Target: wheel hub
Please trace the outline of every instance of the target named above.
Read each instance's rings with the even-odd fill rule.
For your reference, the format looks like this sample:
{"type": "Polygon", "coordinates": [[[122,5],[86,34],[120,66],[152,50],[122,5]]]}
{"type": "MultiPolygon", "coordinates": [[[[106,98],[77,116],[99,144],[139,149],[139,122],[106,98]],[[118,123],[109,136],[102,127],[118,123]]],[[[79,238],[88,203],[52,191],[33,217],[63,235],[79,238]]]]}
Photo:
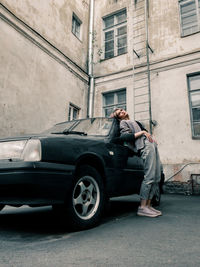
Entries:
{"type": "Polygon", "coordinates": [[[86,220],[92,218],[98,209],[100,200],[100,194],[99,187],[96,181],[93,177],[89,176],[83,176],[76,184],[74,188],[73,195],[73,206],[75,211],[79,218],[86,220]]]}
{"type": "Polygon", "coordinates": [[[89,201],[90,201],[91,197],[91,195],[89,191],[87,190],[86,190],[82,193],[82,197],[81,195],[84,204],[89,201]]]}

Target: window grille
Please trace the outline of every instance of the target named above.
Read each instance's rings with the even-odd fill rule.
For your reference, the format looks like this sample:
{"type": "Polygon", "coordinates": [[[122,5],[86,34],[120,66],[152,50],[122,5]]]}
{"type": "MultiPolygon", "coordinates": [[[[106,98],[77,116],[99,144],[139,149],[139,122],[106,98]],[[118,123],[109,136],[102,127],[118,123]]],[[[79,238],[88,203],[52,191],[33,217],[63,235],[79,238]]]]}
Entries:
{"type": "Polygon", "coordinates": [[[126,10],[123,10],[119,12],[111,15],[110,15],[103,19],[104,23],[104,42],[105,48],[104,55],[105,59],[111,58],[125,53],[127,52],[127,17],[126,10]]]}
{"type": "Polygon", "coordinates": [[[181,23],[181,32],[182,36],[186,36],[196,32],[200,31],[200,0],[179,0],[180,11],[181,23]]]}
{"type": "Polygon", "coordinates": [[[120,89],[118,89],[118,90],[106,93],[103,94],[103,109],[104,115],[105,117],[109,117],[111,113],[112,113],[115,108],[122,108],[126,110],[126,89],[124,88],[120,89]]]}
{"type": "Polygon", "coordinates": [[[188,86],[189,94],[190,108],[191,120],[192,132],[192,136],[195,138],[200,138],[200,73],[198,74],[188,75],[188,86]]]}

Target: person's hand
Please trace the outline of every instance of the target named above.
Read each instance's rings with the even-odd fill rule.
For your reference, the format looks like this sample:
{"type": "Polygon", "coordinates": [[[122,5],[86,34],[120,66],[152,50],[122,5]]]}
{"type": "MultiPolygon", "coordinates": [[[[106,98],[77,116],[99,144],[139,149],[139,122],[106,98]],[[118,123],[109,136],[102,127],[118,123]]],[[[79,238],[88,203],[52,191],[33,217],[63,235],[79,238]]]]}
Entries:
{"type": "Polygon", "coordinates": [[[145,131],[143,131],[143,135],[145,135],[149,141],[149,142],[153,143],[151,142],[154,142],[154,140],[151,135],[151,134],[145,131]]]}

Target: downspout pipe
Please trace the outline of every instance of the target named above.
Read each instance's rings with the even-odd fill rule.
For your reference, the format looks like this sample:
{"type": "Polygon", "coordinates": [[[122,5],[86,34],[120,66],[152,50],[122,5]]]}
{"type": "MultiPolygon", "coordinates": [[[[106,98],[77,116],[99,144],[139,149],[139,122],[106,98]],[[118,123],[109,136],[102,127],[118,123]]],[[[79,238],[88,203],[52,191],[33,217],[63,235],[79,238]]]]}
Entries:
{"type": "Polygon", "coordinates": [[[88,116],[89,118],[93,117],[94,99],[94,84],[93,65],[93,40],[94,16],[94,0],[90,0],[90,6],[89,25],[89,36],[88,55],[88,66],[89,84],[89,90],[88,109],[88,116]]]}
{"type": "Polygon", "coordinates": [[[146,30],[146,51],[147,63],[147,67],[148,83],[148,88],[149,104],[149,122],[150,132],[152,135],[152,116],[151,99],[151,87],[150,74],[150,70],[149,53],[149,37],[148,32],[149,24],[148,26],[149,12],[149,0],[145,0],[145,16],[146,26],[145,24],[146,30]]]}

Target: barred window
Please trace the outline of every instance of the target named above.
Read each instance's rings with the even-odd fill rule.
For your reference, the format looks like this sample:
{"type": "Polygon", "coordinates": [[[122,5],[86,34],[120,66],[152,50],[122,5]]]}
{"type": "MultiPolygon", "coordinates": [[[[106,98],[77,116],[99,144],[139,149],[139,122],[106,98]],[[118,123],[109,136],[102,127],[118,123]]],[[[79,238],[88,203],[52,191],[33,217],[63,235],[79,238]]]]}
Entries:
{"type": "Polygon", "coordinates": [[[104,23],[104,40],[105,48],[104,55],[105,59],[110,58],[123,54],[127,52],[127,17],[126,10],[124,10],[117,13],[108,16],[103,19],[104,23]]]}
{"type": "Polygon", "coordinates": [[[193,137],[198,138],[200,138],[200,73],[198,74],[188,75],[188,87],[189,93],[190,109],[191,119],[192,133],[193,137]]]}
{"type": "Polygon", "coordinates": [[[104,115],[105,117],[109,117],[111,113],[112,113],[115,108],[122,108],[126,110],[126,89],[124,88],[120,89],[118,89],[118,90],[106,93],[103,94],[103,109],[104,115]]]}
{"type": "Polygon", "coordinates": [[[181,25],[182,36],[186,36],[196,32],[200,31],[200,0],[179,0],[180,9],[181,25]]]}

